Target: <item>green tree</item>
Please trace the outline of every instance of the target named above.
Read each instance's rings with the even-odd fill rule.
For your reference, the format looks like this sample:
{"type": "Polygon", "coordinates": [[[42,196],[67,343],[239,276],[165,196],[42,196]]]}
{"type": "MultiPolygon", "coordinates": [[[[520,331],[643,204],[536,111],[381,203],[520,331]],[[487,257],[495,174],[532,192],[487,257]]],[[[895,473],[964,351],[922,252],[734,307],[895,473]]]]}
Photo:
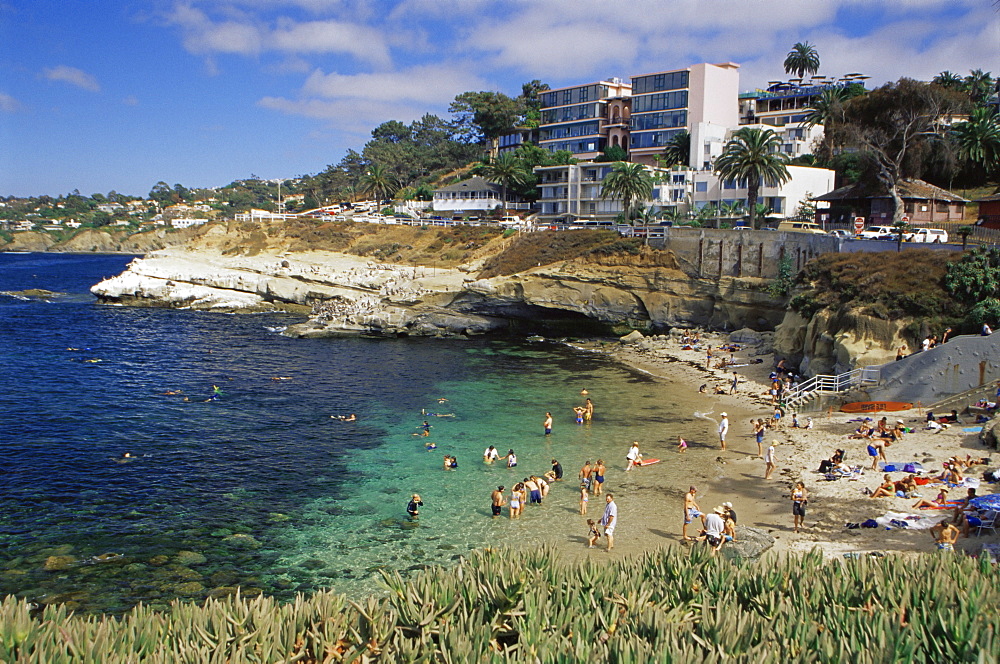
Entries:
{"type": "Polygon", "coordinates": [[[783,65],[786,73],[794,74],[800,78],[807,73],[815,74],[819,70],[820,60],[817,50],[808,42],[799,42],[794,45],[784,61],[783,65]]]}
{"type": "Polygon", "coordinates": [[[981,105],[985,103],[993,93],[996,83],[990,72],[986,72],[981,69],[974,69],[965,78],[963,82],[963,88],[967,93],[974,104],[981,105]]]}
{"type": "Polygon", "coordinates": [[[522,185],[528,181],[529,175],[525,172],[523,164],[516,154],[509,152],[505,152],[487,160],[482,169],[483,176],[488,180],[501,185],[501,199],[506,210],[507,192],[510,187],[522,185]]]}
{"type": "Polygon", "coordinates": [[[956,232],[962,239],[962,247],[963,253],[966,249],[967,245],[967,239],[969,235],[974,231],[973,227],[969,225],[962,225],[957,228],[956,232]]]}
{"type": "Polygon", "coordinates": [[[482,91],[478,92],[467,92],[457,95],[448,110],[455,116],[454,123],[457,136],[465,142],[474,143],[485,142],[489,144],[491,155],[497,154],[499,137],[512,131],[522,120],[525,109],[522,102],[499,92],[482,91]]]}
{"type": "Polygon", "coordinates": [[[917,177],[922,167],[921,159],[929,151],[932,137],[939,137],[944,131],[939,125],[940,118],[958,113],[968,105],[961,94],[935,85],[904,78],[894,83],[889,83],[865,95],[854,98],[845,104],[843,121],[828,129],[834,144],[855,147],[866,155],[872,166],[872,174],[894,201],[894,221],[898,221],[902,215],[903,207],[897,184],[903,177],[917,177]]]}
{"type": "Polygon", "coordinates": [[[956,123],[951,127],[951,133],[957,144],[960,156],[974,169],[979,169],[988,177],[995,171],[1000,163],[1000,123],[996,114],[991,108],[983,107],[973,109],[967,121],[956,123]]]}
{"type": "Polygon", "coordinates": [[[373,195],[377,201],[383,201],[393,196],[398,188],[398,184],[394,179],[383,167],[378,164],[371,164],[361,179],[361,188],[365,193],[373,195]]]}
{"type": "Polygon", "coordinates": [[[995,327],[1000,318],[1000,247],[977,247],[966,253],[959,260],[948,263],[944,283],[945,287],[956,301],[969,303],[972,305],[967,315],[967,323],[978,326],[987,323],[995,327]]]}
{"type": "Polygon", "coordinates": [[[522,104],[524,110],[523,125],[527,127],[537,127],[540,122],[541,115],[540,111],[541,107],[541,94],[546,91],[550,90],[550,86],[536,79],[529,82],[522,84],[522,94],[518,97],[518,101],[522,104]]]}
{"type": "Polygon", "coordinates": [[[605,147],[601,155],[600,155],[593,161],[603,163],[610,162],[627,161],[628,156],[626,151],[620,146],[615,145],[605,147]]]}
{"type": "Polygon", "coordinates": [[[691,137],[689,132],[685,130],[674,135],[667,143],[664,149],[662,163],[669,167],[679,164],[686,166],[689,165],[691,150],[691,137]]]}
{"type": "Polygon", "coordinates": [[[955,90],[962,90],[964,82],[962,77],[950,71],[946,70],[938,74],[932,79],[932,83],[943,87],[955,90]]]}
{"type": "Polygon", "coordinates": [[[722,154],[716,161],[715,170],[722,178],[746,184],[748,191],[749,222],[754,229],[759,228],[756,218],[759,189],[761,185],[776,187],[788,182],[791,178],[786,166],[788,157],[778,151],[781,146],[781,139],[773,130],[747,127],[736,130],[725,146],[722,154]]]}
{"type": "Polygon", "coordinates": [[[643,164],[624,162],[615,162],[611,168],[611,172],[603,179],[601,195],[602,199],[618,199],[622,200],[623,214],[626,220],[630,221],[635,218],[636,208],[651,197],[653,186],[653,179],[643,164]]]}

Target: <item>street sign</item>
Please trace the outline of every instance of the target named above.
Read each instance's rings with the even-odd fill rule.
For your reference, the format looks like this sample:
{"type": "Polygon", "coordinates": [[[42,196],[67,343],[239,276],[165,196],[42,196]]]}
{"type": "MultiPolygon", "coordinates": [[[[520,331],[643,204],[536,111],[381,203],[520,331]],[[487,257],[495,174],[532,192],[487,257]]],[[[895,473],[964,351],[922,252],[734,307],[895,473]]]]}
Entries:
{"type": "Polygon", "coordinates": [[[856,217],[854,220],[854,226],[856,233],[860,233],[864,229],[864,225],[865,219],[862,217],[856,217]]]}
{"type": "Polygon", "coordinates": [[[907,223],[911,220],[910,219],[909,217],[904,215],[904,216],[901,217],[901,222],[903,223],[907,223]]]}

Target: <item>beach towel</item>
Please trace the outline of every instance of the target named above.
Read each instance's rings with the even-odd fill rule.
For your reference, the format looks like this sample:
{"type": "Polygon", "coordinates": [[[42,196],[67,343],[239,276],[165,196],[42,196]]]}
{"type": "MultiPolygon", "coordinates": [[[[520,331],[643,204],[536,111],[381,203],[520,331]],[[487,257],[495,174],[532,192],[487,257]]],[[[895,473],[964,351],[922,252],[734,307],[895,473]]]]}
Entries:
{"type": "Polygon", "coordinates": [[[912,462],[879,462],[879,469],[884,472],[897,472],[914,473],[923,472],[923,467],[920,463],[912,462]]]}
{"type": "Polygon", "coordinates": [[[881,517],[877,517],[875,520],[880,526],[890,528],[905,528],[909,530],[925,530],[930,528],[939,523],[948,519],[949,515],[941,515],[935,516],[893,512],[888,512],[881,517]]]}
{"type": "Polygon", "coordinates": [[[972,427],[963,427],[963,431],[967,433],[978,433],[982,432],[983,428],[982,426],[976,426],[972,427]]]}

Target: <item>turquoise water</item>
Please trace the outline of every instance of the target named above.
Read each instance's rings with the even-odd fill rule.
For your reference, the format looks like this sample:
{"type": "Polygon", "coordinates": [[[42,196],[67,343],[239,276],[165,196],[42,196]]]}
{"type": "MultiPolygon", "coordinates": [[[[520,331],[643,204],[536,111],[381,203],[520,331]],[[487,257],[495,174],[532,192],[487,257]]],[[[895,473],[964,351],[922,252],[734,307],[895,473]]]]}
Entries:
{"type": "Polygon", "coordinates": [[[0,357],[6,369],[0,377],[0,461],[5,469],[0,516],[0,591],[40,602],[66,601],[82,612],[121,612],[140,602],[159,606],[177,597],[194,600],[231,592],[235,586],[284,598],[329,586],[355,595],[374,589],[378,568],[403,570],[452,561],[474,547],[552,541],[558,546],[577,547],[586,531],[574,479],[584,460],[603,457],[609,466],[607,488],[623,490],[621,539],[639,533],[626,516],[629,510],[655,508],[628,503],[637,479],[621,472],[629,442],[640,439],[648,456],[663,457],[667,462],[641,470],[642,480],[680,487],[698,460],[698,444],[683,458],[673,453],[677,433],[703,441],[710,429],[673,390],[600,355],[552,342],[529,343],[515,340],[447,340],[287,339],[278,332],[297,318],[285,315],[233,315],[99,306],[88,294],[89,285],[124,268],[128,256],[0,255],[0,291],[45,288],[63,293],[49,302],[0,294],[0,357]],[[490,518],[490,490],[548,470],[553,456],[562,462],[568,480],[555,487],[542,507],[529,507],[519,521],[490,518]],[[489,445],[518,454],[519,468],[482,464],[482,451],[489,445]],[[580,390],[587,387],[597,408],[593,425],[575,425],[572,407],[583,402],[580,390]],[[404,506],[415,491],[426,503],[416,521],[407,520],[404,506]],[[424,410],[455,415],[430,418],[432,436],[417,437],[424,410]],[[553,435],[544,437],[541,424],[547,410],[556,418],[553,435]],[[458,457],[458,470],[443,470],[444,454],[458,457]],[[206,402],[215,384],[223,391],[219,401],[206,402]],[[330,418],[356,412],[356,423],[330,418]],[[126,450],[137,458],[123,463],[126,450]]]}

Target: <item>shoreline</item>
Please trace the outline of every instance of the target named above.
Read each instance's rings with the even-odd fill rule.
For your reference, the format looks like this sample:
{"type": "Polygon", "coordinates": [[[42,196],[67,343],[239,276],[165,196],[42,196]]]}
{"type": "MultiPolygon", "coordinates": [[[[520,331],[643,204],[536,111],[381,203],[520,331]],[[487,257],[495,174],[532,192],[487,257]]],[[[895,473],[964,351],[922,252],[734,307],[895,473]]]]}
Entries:
{"type": "MultiPolygon", "coordinates": [[[[777,467],[770,480],[763,481],[764,469],[749,423],[750,418],[769,420],[773,411],[768,397],[766,380],[776,361],[773,354],[758,346],[745,346],[735,357],[737,362],[759,358],[764,362],[723,370],[706,368],[704,351],[682,350],[676,337],[647,337],[644,346],[604,341],[585,342],[579,346],[600,351],[622,364],[682,389],[687,384],[695,394],[701,384],[728,388],[734,370],[741,380],[736,394],[704,394],[706,417],[727,410],[731,424],[726,452],[716,447],[715,475],[699,486],[698,503],[704,513],[725,501],[732,501],[741,525],[761,528],[776,539],[770,555],[807,552],[818,546],[826,557],[877,552],[904,554],[936,552],[930,531],[904,528],[845,528],[846,523],[858,523],[893,512],[952,517],[953,510],[929,511],[911,509],[918,498],[868,498],[863,490],[877,488],[883,477],[882,470],[871,471],[865,441],[846,438],[855,429],[857,416],[835,411],[811,413],[814,429],[791,428],[791,412],[787,413],[779,429],[765,432],[764,446],[776,439],[777,467]],[[838,447],[847,451],[846,462],[864,467],[864,474],[857,480],[826,481],[817,471],[820,461],[829,458],[838,447]],[[794,534],[789,494],[795,481],[802,479],[810,495],[803,530],[794,534]]],[[[977,433],[962,430],[974,426],[970,418],[939,433],[922,430],[926,413],[916,410],[885,414],[914,429],[886,451],[888,462],[922,463],[925,475],[937,474],[950,456],[990,457],[992,466],[997,463],[997,453],[984,446],[977,433]]],[[[680,544],[681,500],[686,487],[654,487],[675,502],[664,506],[666,535],[675,535],[680,544]]],[[[959,538],[955,549],[970,555],[978,554],[985,543],[1000,543],[998,535],[973,536],[959,538]]],[[[728,340],[728,334],[705,332],[701,338],[715,346],[728,340]]],[[[918,489],[919,498],[932,499],[939,488],[929,484],[918,489]]],[[[986,466],[974,466],[967,476],[980,478],[986,466]]],[[[966,488],[951,489],[952,498],[964,497],[966,488]]],[[[991,485],[984,482],[977,495],[992,493],[991,485]]],[[[637,548],[642,551],[663,545],[661,540],[637,548]]],[[[689,449],[685,454],[705,454],[704,450],[689,449]]],[[[893,480],[901,480],[906,474],[892,473],[893,480]]]]}

